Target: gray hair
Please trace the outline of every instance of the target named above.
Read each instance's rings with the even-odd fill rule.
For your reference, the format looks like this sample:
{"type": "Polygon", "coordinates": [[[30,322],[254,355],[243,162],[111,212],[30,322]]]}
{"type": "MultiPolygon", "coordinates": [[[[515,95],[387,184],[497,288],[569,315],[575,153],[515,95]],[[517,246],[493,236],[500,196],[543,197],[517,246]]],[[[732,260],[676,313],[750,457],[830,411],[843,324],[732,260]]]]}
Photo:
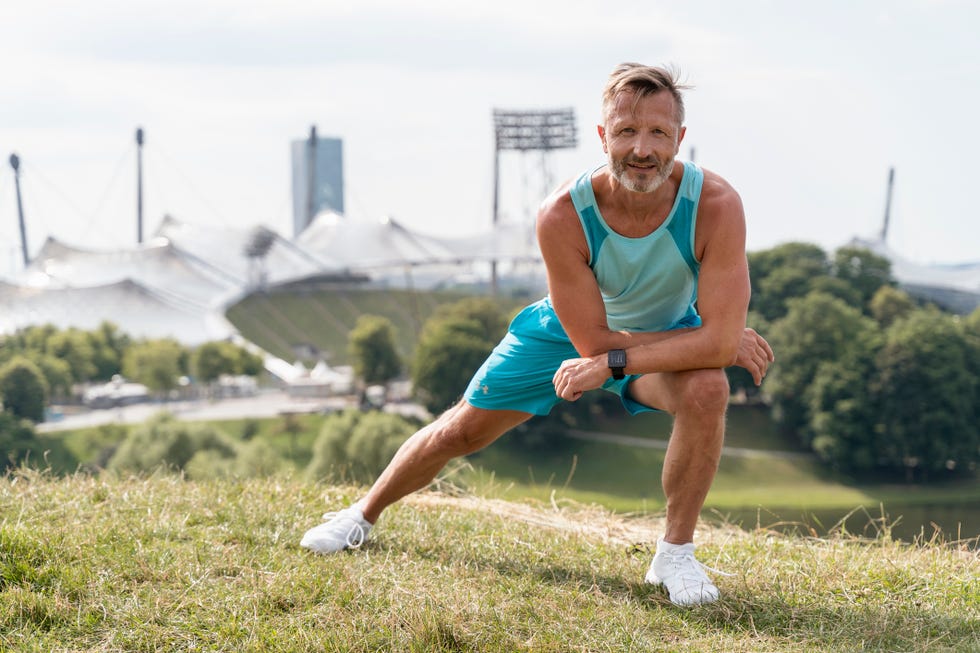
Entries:
{"type": "Polygon", "coordinates": [[[663,91],[669,91],[675,100],[677,122],[679,126],[684,125],[685,115],[684,101],[682,91],[693,87],[680,83],[678,71],[672,67],[665,68],[648,66],[636,63],[622,63],[615,68],[610,75],[603,93],[602,113],[604,121],[609,110],[621,92],[634,92],[636,102],[647,96],[663,91]]]}

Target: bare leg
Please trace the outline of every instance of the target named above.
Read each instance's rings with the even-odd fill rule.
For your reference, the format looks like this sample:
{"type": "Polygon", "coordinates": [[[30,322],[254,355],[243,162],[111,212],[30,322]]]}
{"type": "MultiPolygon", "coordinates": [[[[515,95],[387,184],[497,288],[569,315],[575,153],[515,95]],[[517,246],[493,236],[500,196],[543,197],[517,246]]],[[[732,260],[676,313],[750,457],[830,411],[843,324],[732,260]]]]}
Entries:
{"type": "Polygon", "coordinates": [[[366,520],[374,524],[383,510],[405,496],[427,486],[451,459],[472,453],[486,447],[507,431],[530,418],[530,414],[518,411],[481,409],[473,407],[464,400],[448,410],[432,423],[418,431],[403,443],[391,461],[365,497],[358,502],[366,520]]]}
{"type": "Polygon", "coordinates": [[[685,372],[646,375],[633,383],[630,390],[632,396],[644,404],[661,408],[674,416],[674,424],[662,472],[662,483],[667,502],[667,523],[664,541],[674,544],[692,543],[696,524],[706,496],[716,473],[724,438],[725,416],[730,388],[723,370],[694,370],[685,372]]]}

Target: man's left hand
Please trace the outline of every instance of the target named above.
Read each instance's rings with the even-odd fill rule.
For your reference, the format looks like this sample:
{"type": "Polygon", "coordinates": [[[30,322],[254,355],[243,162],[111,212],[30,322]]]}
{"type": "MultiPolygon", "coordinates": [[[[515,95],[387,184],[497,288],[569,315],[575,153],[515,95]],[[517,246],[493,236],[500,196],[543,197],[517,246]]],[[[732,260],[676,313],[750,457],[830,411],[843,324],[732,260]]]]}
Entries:
{"type": "Polygon", "coordinates": [[[751,374],[756,385],[760,385],[768,370],[769,364],[774,361],[774,354],[768,342],[752,328],[745,328],[740,342],[735,365],[744,368],[751,374]]]}
{"type": "Polygon", "coordinates": [[[553,382],[557,396],[569,401],[575,401],[586,391],[601,387],[611,374],[609,368],[606,364],[606,354],[594,357],[568,359],[563,362],[553,377],[553,382]]]}

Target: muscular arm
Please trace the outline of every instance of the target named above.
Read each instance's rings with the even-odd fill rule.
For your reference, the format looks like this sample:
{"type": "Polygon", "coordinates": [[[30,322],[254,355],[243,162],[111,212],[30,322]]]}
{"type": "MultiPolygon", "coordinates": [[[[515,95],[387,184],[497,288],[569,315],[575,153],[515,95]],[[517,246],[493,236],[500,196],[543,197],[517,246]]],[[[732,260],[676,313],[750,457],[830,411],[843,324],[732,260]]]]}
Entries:
{"type": "Polygon", "coordinates": [[[767,343],[751,329],[744,329],[750,291],[745,253],[745,231],[744,214],[739,196],[723,180],[713,175],[707,178],[699,212],[696,251],[701,262],[698,307],[703,321],[700,328],[654,333],[630,333],[611,331],[608,327],[599,289],[588,265],[587,244],[566,192],[543,207],[538,224],[539,241],[548,271],[549,288],[556,312],[582,358],[568,361],[555,376],[556,388],[565,399],[574,399],[586,390],[597,387],[609,376],[604,354],[611,348],[625,348],[628,353],[627,373],[666,372],[705,368],[720,368],[738,364],[748,369],[759,384],[773,355],[767,343]]]}
{"type": "Polygon", "coordinates": [[[615,331],[609,329],[602,297],[594,275],[589,266],[588,245],[566,187],[556,192],[541,208],[537,221],[537,238],[546,266],[549,293],[556,312],[573,345],[582,357],[602,355],[612,349],[628,349],[639,345],[656,343],[672,338],[692,329],[682,329],[664,332],[637,332],[615,331]]]}

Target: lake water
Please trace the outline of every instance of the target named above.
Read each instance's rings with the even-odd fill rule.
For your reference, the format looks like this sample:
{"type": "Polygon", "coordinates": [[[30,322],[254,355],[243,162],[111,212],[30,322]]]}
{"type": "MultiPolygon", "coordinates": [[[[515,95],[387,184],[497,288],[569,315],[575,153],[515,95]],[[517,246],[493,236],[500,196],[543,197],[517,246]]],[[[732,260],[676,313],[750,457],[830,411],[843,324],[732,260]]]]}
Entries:
{"type": "Polygon", "coordinates": [[[959,506],[894,505],[885,507],[886,519],[882,520],[882,511],[879,506],[867,507],[853,511],[824,509],[813,511],[803,511],[799,509],[783,509],[735,510],[716,512],[707,512],[702,516],[709,521],[727,521],[747,529],[753,529],[758,526],[783,531],[796,531],[802,533],[814,533],[820,537],[841,529],[841,522],[848,533],[872,538],[877,536],[885,523],[890,526],[892,537],[906,542],[927,541],[938,531],[941,541],[950,542],[961,540],[972,540],[972,548],[980,548],[980,506],[966,505],[959,506]]]}

